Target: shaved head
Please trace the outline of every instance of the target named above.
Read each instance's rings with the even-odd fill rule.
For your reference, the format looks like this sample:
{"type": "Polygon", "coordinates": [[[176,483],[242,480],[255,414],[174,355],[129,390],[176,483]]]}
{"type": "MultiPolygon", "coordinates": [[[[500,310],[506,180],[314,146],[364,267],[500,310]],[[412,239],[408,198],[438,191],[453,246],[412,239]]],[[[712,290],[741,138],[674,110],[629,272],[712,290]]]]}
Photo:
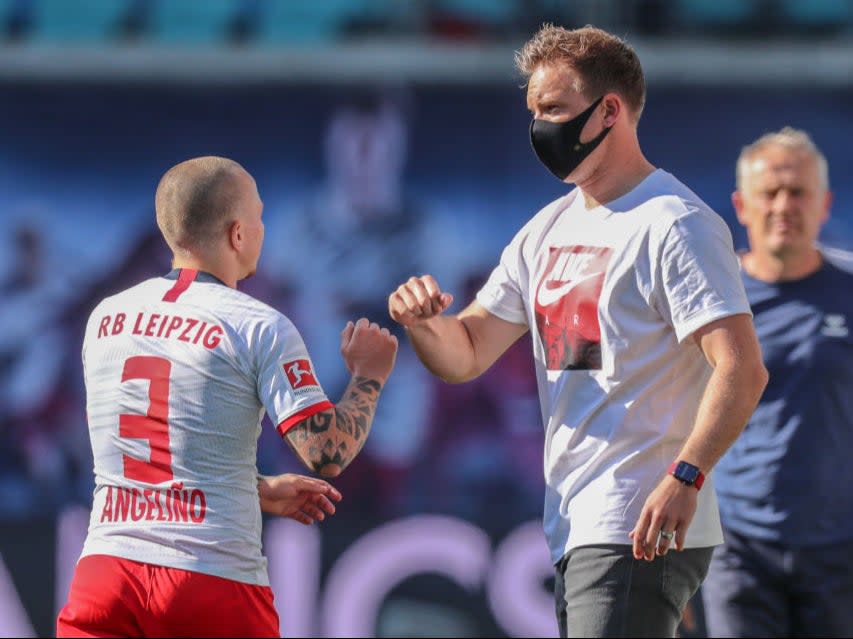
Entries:
{"type": "Polygon", "coordinates": [[[174,166],[163,175],[156,190],[155,201],[157,223],[167,243],[175,253],[203,251],[212,246],[236,217],[241,201],[246,195],[247,187],[252,181],[251,176],[239,163],[223,157],[207,156],[187,160],[174,166]]]}

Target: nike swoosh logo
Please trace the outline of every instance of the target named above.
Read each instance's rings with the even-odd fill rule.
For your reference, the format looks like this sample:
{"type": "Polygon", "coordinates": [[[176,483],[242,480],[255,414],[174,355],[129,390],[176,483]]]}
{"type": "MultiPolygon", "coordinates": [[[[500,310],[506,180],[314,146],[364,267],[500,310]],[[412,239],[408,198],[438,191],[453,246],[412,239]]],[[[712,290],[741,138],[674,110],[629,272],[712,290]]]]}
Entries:
{"type": "Polygon", "coordinates": [[[540,286],[537,292],[537,302],[542,306],[548,306],[565,296],[574,288],[582,283],[599,276],[603,275],[603,272],[596,272],[561,284],[553,288],[548,288],[548,282],[543,282],[540,286]]]}

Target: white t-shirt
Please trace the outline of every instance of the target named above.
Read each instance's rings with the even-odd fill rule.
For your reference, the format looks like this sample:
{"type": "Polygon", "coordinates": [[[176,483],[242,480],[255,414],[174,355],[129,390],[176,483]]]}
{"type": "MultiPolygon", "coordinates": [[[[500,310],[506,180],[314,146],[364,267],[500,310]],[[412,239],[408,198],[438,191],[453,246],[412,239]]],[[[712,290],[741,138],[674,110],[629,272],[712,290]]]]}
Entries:
{"type": "Polygon", "coordinates": [[[228,287],[210,275],[183,268],[165,277],[150,279],[101,302],[90,315],[84,338],[83,359],[87,398],[87,415],[94,459],[95,487],[90,524],[82,555],[103,554],[200,572],[253,584],[268,585],[267,564],[261,550],[261,516],[257,486],[256,452],[264,410],[282,432],[305,417],[332,406],[321,388],[299,332],[285,316],[254,298],[228,287]]]}
{"type": "MultiPolygon", "coordinates": [[[[578,188],[545,207],[516,234],[476,299],[497,317],[531,327],[538,388],[546,433],[544,458],[545,488],[544,526],[554,563],[573,547],[592,544],[628,544],[646,498],[665,474],[692,428],[711,368],[690,334],[715,319],[750,311],[739,274],[730,230],[719,216],[668,172],[656,170],[631,192],[603,206],[587,211],[578,188]]],[[[686,547],[706,547],[723,542],[712,477],[708,477],[698,499],[698,507],[686,538],[686,547]]]]}

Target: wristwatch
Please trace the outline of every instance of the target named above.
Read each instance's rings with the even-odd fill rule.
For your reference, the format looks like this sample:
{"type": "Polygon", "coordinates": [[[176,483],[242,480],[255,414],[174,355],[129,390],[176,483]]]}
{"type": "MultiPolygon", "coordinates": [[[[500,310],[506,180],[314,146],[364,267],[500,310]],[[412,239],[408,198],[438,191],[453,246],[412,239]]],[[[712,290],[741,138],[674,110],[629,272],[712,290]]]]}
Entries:
{"type": "Polygon", "coordinates": [[[671,464],[667,472],[680,481],[685,484],[694,486],[697,490],[701,489],[705,479],[704,475],[697,466],[684,461],[676,461],[671,464]]]}

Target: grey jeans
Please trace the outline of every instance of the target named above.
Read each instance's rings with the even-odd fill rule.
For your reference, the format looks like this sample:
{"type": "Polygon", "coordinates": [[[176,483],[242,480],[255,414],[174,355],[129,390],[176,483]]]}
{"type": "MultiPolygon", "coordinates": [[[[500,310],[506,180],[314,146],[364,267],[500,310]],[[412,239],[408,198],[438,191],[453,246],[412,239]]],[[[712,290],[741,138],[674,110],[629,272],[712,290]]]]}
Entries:
{"type": "Polygon", "coordinates": [[[575,547],[556,564],[555,595],[557,619],[561,637],[674,637],[682,617],[683,610],[706,576],[713,551],[712,547],[672,551],[650,562],[634,559],[631,545],[613,545],[575,547]]]}

